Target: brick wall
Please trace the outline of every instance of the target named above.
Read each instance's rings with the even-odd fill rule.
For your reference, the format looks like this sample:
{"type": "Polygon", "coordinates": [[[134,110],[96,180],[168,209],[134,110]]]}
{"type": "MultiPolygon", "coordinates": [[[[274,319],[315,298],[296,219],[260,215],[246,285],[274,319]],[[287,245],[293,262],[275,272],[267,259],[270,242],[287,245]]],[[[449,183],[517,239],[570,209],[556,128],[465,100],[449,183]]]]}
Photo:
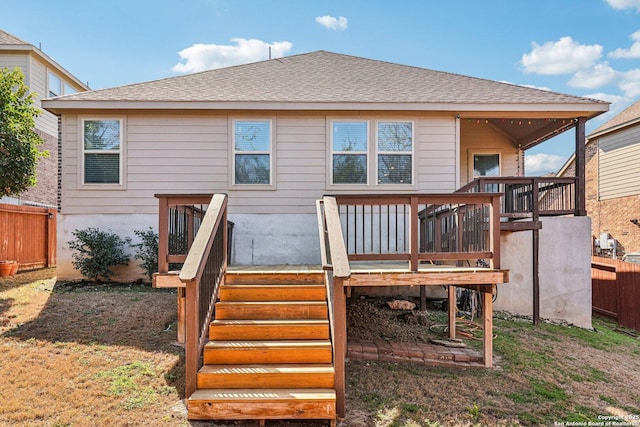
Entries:
{"type": "Polygon", "coordinates": [[[49,205],[56,206],[57,202],[58,150],[58,138],[39,131],[37,131],[44,141],[44,144],[39,147],[40,150],[47,150],[50,156],[39,158],[37,169],[37,181],[36,185],[25,192],[19,195],[19,199],[26,201],[41,203],[49,205]]]}
{"type": "Polygon", "coordinates": [[[640,220],[640,195],[617,198],[600,201],[598,189],[598,141],[595,141],[587,146],[586,181],[586,204],[587,212],[592,220],[592,238],[598,238],[603,233],[607,233],[617,241],[616,256],[620,257],[629,252],[640,252],[640,227],[631,222],[632,218],[640,220]]]}

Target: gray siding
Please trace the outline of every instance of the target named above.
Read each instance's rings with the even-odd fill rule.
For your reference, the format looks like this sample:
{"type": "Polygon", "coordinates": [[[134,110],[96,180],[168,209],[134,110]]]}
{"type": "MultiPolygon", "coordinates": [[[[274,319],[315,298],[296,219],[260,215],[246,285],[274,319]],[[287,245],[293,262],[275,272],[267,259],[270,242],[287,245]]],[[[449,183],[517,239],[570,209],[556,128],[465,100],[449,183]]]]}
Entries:
{"type": "Polygon", "coordinates": [[[599,159],[598,170],[600,199],[603,200],[640,194],[640,126],[636,126],[602,137],[599,142],[599,159]]]}

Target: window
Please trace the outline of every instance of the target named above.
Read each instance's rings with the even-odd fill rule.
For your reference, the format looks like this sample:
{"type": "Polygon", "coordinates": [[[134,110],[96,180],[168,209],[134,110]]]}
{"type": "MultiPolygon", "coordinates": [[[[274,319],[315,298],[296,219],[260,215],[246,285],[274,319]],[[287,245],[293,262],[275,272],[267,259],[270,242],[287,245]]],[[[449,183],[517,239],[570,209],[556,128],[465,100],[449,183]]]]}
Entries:
{"type": "Polygon", "coordinates": [[[334,122],[332,129],[332,184],[367,184],[368,156],[368,126],[367,122],[334,122]]]}
{"type": "Polygon", "coordinates": [[[62,83],[61,79],[51,72],[50,73],[49,71],[48,76],[49,97],[53,97],[58,96],[62,94],[62,83]]]}
{"type": "Polygon", "coordinates": [[[413,122],[399,122],[378,122],[377,129],[377,182],[380,184],[412,184],[413,170],[412,171],[413,155],[413,122]]]}
{"type": "Polygon", "coordinates": [[[500,176],[500,167],[499,154],[473,154],[473,177],[488,176],[500,176]]]}
{"type": "Polygon", "coordinates": [[[122,120],[118,119],[88,119],[82,121],[83,145],[83,184],[121,184],[121,159],[122,137],[122,120]]]}
{"type": "Polygon", "coordinates": [[[234,122],[234,133],[233,137],[234,151],[234,184],[271,184],[272,180],[271,172],[272,168],[272,160],[271,121],[267,120],[263,121],[241,121],[239,120],[234,122]]]}
{"type": "Polygon", "coordinates": [[[70,94],[76,93],[76,90],[71,86],[67,83],[64,83],[63,89],[64,87],[64,93],[65,95],[70,94]]]}

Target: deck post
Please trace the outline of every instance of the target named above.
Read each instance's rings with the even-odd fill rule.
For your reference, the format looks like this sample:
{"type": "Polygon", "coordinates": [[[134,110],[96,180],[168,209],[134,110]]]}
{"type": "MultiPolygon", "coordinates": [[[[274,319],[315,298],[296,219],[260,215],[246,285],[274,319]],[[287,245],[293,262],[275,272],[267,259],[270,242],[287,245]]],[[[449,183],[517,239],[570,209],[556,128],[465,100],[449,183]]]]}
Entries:
{"type": "Polygon", "coordinates": [[[575,150],[575,175],[577,179],[576,188],[576,198],[575,207],[577,216],[586,216],[586,203],[585,199],[586,177],[586,164],[585,129],[586,117],[579,117],[576,119],[575,150]]]}
{"type": "Polygon", "coordinates": [[[346,290],[344,286],[344,279],[335,276],[333,281],[334,311],[334,358],[336,401],[336,411],[339,418],[344,418],[346,414],[345,383],[345,362],[347,349],[346,324],[346,290]]]}
{"type": "Polygon", "coordinates": [[[419,263],[419,220],[418,197],[411,197],[410,200],[410,270],[414,273],[418,271],[419,263]]]}
{"type": "Polygon", "coordinates": [[[449,338],[452,340],[456,338],[456,319],[457,311],[456,290],[456,286],[452,285],[447,286],[448,294],[448,312],[449,334],[449,338]]]}
{"type": "Polygon", "coordinates": [[[196,279],[186,283],[186,322],[185,329],[186,333],[185,340],[185,398],[187,399],[197,390],[197,377],[199,354],[198,342],[199,334],[198,320],[199,316],[198,310],[199,306],[199,293],[196,279]]]}
{"type": "Polygon", "coordinates": [[[167,273],[169,267],[167,258],[169,249],[168,248],[168,216],[169,212],[168,199],[165,197],[159,197],[159,215],[158,238],[158,273],[167,273]]]}
{"type": "Polygon", "coordinates": [[[482,292],[483,306],[483,359],[485,367],[490,368],[492,367],[493,350],[493,315],[492,310],[493,290],[496,286],[492,284],[490,292],[482,292]]]}

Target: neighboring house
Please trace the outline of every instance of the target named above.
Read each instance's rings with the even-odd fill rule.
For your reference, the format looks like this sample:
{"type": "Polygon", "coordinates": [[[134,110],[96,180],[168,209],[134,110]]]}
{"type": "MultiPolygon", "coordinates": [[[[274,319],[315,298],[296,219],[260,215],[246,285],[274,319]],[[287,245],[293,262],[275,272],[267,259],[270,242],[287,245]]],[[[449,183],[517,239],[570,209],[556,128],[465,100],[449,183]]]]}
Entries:
{"type": "MultiPolygon", "coordinates": [[[[640,252],[640,170],[637,166],[640,162],[640,100],[599,127],[587,136],[586,147],[586,210],[592,221],[592,234],[594,254],[619,258],[629,253],[640,252]]],[[[560,176],[570,176],[574,174],[575,156],[572,156],[558,174],[560,176]]]]}
{"type": "MultiPolygon", "coordinates": [[[[89,88],[38,48],[0,29],[0,68],[20,68],[25,76],[25,83],[30,87],[31,91],[36,93],[35,106],[41,109],[41,99],[84,91],[89,88]]],[[[36,130],[45,142],[39,149],[49,151],[49,157],[40,158],[37,169],[37,185],[15,198],[11,198],[12,203],[58,206],[58,117],[43,109],[41,113],[36,119],[36,130]]]]}
{"type": "MultiPolygon", "coordinates": [[[[234,223],[231,261],[235,264],[320,264],[315,201],[326,194],[451,193],[478,177],[524,176],[523,152],[565,130],[576,128],[576,140],[584,143],[584,122],[608,109],[608,103],[526,87],[321,51],[154,81],[57,97],[43,102],[45,109],[60,116],[62,142],[60,183],[58,277],[65,280],[80,277],[73,268],[68,245],[72,231],[92,226],[131,236],[135,230],[158,226],[158,194],[228,193],[230,218],[234,223]]],[[[574,205],[575,217],[544,218],[540,236],[540,281],[542,317],[566,319],[581,326],[591,327],[590,252],[575,250],[590,240],[590,225],[581,206],[574,205]]],[[[511,283],[501,286],[496,307],[531,315],[532,257],[531,233],[503,232],[501,267],[510,270],[511,283]]],[[[142,272],[132,267],[120,270],[120,279],[139,277],[142,272]]],[[[575,179],[575,192],[583,194],[584,176],[575,179]]]]}

